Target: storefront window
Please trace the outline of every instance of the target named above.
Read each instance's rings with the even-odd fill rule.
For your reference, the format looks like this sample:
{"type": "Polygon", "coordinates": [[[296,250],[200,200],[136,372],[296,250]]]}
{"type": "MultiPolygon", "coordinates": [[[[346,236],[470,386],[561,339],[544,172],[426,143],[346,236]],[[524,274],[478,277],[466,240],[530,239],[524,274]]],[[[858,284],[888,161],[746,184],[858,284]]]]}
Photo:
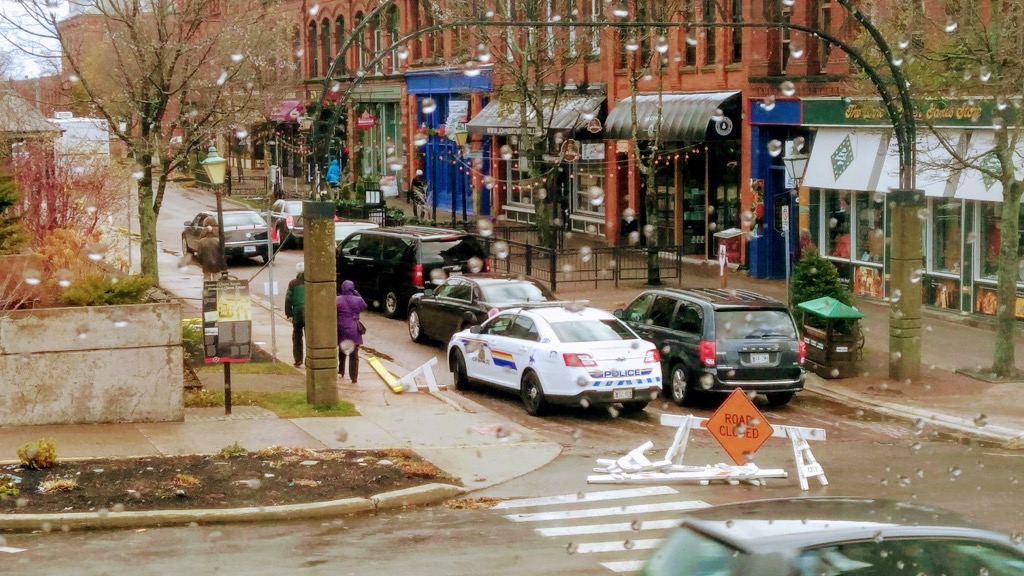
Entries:
{"type": "Polygon", "coordinates": [[[851,242],[850,193],[845,191],[824,191],[825,248],[824,255],[847,259],[851,257],[851,242]]]}
{"type": "Polygon", "coordinates": [[[604,182],[604,162],[588,161],[582,161],[578,163],[575,175],[575,185],[576,189],[574,194],[573,211],[580,212],[603,217],[605,210],[605,205],[602,197],[598,203],[594,203],[590,190],[595,187],[603,191],[605,189],[604,182]]]}
{"type": "Polygon", "coordinates": [[[520,172],[520,161],[517,159],[511,159],[506,162],[506,169],[504,173],[508,175],[507,186],[507,201],[510,204],[527,205],[532,205],[532,197],[530,189],[525,185],[527,174],[520,172]]]}
{"type": "Polygon", "coordinates": [[[961,269],[961,254],[962,238],[961,229],[963,202],[959,200],[949,199],[934,199],[932,203],[931,252],[931,259],[930,263],[932,270],[939,272],[959,273],[961,269]]]}
{"type": "Polygon", "coordinates": [[[853,254],[856,260],[878,264],[882,264],[884,256],[885,237],[884,224],[884,195],[879,194],[857,193],[855,197],[855,202],[857,218],[856,235],[856,241],[853,254]]]}
{"type": "MultiPolygon", "coordinates": [[[[983,278],[996,279],[998,274],[998,258],[1000,249],[1001,231],[1000,215],[1001,211],[1001,203],[978,202],[980,238],[981,242],[979,249],[980,272],[983,278]]],[[[1020,233],[1024,235],[1024,210],[1020,210],[1018,224],[1020,233]]],[[[1018,259],[1024,259],[1024,242],[1021,242],[1018,252],[1018,259]]],[[[1024,270],[1022,270],[1018,278],[1018,283],[1024,283],[1024,270]]]]}

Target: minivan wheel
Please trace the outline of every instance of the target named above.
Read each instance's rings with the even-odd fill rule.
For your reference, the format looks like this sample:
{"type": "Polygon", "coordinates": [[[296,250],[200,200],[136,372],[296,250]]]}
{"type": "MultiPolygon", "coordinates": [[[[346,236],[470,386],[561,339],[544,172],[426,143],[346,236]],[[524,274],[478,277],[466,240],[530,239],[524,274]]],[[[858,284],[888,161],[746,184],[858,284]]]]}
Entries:
{"type": "Polygon", "coordinates": [[[387,318],[394,319],[401,317],[402,311],[399,297],[397,292],[393,290],[390,290],[385,293],[382,304],[384,314],[387,318]]]}
{"type": "Polygon", "coordinates": [[[461,352],[457,349],[452,352],[450,360],[450,368],[453,374],[455,389],[462,391],[470,389],[471,385],[469,381],[465,360],[461,352]]]}
{"type": "Polygon", "coordinates": [[[547,403],[544,397],[543,389],[538,376],[535,372],[531,371],[526,373],[523,377],[521,385],[521,393],[522,401],[527,412],[532,416],[543,416],[547,411],[547,403]]]}
{"type": "Polygon", "coordinates": [[[669,396],[677,405],[682,406],[687,405],[691,400],[692,393],[690,389],[690,380],[688,370],[680,363],[676,363],[670,369],[668,382],[666,384],[668,388],[666,392],[669,396]]]}
{"type": "Polygon", "coordinates": [[[420,343],[424,342],[426,338],[423,333],[419,315],[417,309],[414,307],[409,309],[408,318],[408,327],[410,338],[415,342],[420,343]]]}
{"type": "Polygon", "coordinates": [[[787,405],[794,396],[796,392],[781,392],[777,393],[769,393],[765,395],[770,406],[775,407],[781,407],[787,405]]]}

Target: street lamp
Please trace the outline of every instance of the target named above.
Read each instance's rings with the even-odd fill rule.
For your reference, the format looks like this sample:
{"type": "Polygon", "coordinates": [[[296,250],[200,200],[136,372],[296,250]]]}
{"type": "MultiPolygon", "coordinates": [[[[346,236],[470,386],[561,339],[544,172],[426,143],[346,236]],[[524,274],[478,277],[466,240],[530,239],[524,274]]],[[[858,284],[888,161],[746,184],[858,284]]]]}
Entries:
{"type": "MultiPolygon", "coordinates": [[[[793,150],[783,158],[787,172],[794,185],[793,190],[799,190],[808,164],[809,157],[795,150],[793,150]]],[[[785,212],[782,219],[782,224],[785,243],[785,275],[788,295],[790,291],[790,281],[792,261],[791,242],[791,214],[789,209],[790,203],[788,197],[785,207],[785,212]]]]}
{"type": "MultiPolygon", "coordinates": [[[[214,145],[210,145],[207,158],[200,162],[208,178],[215,188],[218,229],[218,234],[220,249],[221,281],[226,280],[227,276],[226,257],[223,220],[222,195],[221,188],[225,180],[227,161],[219,155],[214,145]]],[[[231,415],[231,381],[230,362],[224,362],[225,414],[231,415]]]]}

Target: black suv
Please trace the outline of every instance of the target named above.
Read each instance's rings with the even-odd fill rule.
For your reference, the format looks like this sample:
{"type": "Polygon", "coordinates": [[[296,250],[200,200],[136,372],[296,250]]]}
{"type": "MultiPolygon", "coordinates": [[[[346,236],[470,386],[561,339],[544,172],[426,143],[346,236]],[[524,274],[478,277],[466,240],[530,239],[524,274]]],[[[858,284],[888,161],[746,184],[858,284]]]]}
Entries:
{"type": "Polygon", "coordinates": [[[661,353],[665,392],[680,406],[705,393],[727,393],[737,388],[765,394],[771,406],[782,406],[789,402],[795,393],[803,389],[805,345],[799,338],[795,323],[786,305],[769,297],[749,291],[726,289],[682,289],[664,288],[641,292],[624,310],[616,310],[616,316],[622,319],[643,338],[657,345],[661,353]]]}
{"type": "Polygon", "coordinates": [[[339,244],[337,251],[337,280],[339,288],[343,280],[352,280],[360,293],[368,303],[379,305],[388,318],[397,318],[403,316],[410,298],[415,293],[422,291],[424,287],[442,283],[451,272],[489,272],[489,262],[484,248],[472,234],[448,229],[412,226],[360,230],[351,234],[339,244]]]}

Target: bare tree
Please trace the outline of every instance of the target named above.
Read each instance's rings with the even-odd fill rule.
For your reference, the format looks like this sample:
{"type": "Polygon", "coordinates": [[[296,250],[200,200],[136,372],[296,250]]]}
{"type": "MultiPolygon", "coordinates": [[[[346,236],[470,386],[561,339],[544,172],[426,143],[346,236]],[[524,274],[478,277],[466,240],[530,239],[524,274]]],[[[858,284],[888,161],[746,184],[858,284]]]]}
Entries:
{"type": "Polygon", "coordinates": [[[97,115],[107,119],[115,136],[124,142],[137,165],[136,171],[141,241],[142,273],[158,279],[156,225],[171,172],[189,167],[189,160],[208,146],[212,138],[259,120],[265,114],[269,100],[275,99],[274,87],[292,65],[284,28],[286,20],[268,9],[269,4],[239,0],[78,0],[78,14],[59,23],[45,0],[17,0],[29,17],[24,21],[13,21],[5,15],[6,24],[22,33],[38,35],[41,27],[59,47],[65,76],[74,86],[71,92],[88,101],[97,115]]]}

